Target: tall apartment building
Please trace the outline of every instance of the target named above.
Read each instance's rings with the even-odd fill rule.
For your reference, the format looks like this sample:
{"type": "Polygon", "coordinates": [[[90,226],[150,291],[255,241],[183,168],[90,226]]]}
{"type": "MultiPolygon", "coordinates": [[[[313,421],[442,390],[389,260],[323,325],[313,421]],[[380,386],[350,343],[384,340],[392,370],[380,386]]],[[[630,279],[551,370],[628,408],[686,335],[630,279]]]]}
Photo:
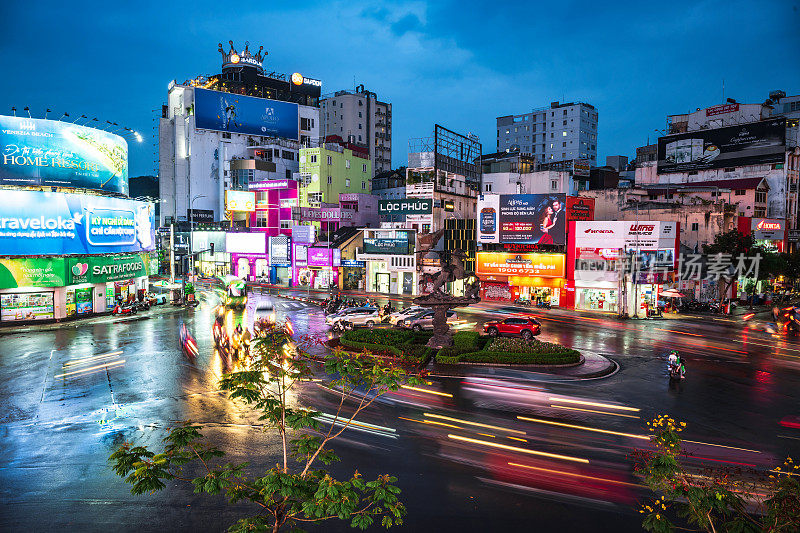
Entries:
{"type": "Polygon", "coordinates": [[[514,151],[532,155],[538,163],[546,164],[560,161],[577,160],[588,160],[593,167],[597,164],[598,111],[591,104],[579,102],[567,103],[552,102],[550,106],[538,108],[524,114],[503,116],[496,119],[496,144],[498,152],[503,151],[509,152],[514,151]]]}
{"type": "Polygon", "coordinates": [[[363,85],[359,85],[355,91],[342,90],[322,99],[320,106],[321,132],[324,139],[334,136],[338,136],[345,140],[368,148],[373,174],[391,170],[392,136],[392,104],[379,101],[375,93],[365,89],[363,85]]]}

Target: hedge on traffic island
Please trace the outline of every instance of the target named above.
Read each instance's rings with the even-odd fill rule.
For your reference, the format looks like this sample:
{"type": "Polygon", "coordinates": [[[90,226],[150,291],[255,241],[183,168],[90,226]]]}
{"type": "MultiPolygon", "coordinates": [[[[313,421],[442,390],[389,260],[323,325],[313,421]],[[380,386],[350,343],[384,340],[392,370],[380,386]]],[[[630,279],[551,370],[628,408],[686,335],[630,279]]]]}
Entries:
{"type": "MultiPolygon", "coordinates": [[[[527,341],[523,339],[499,337],[495,338],[483,336],[475,331],[454,332],[453,338],[454,346],[441,349],[436,355],[436,362],[442,364],[475,363],[537,365],[560,365],[575,364],[580,361],[580,352],[558,344],[535,340],[527,341]]],[[[378,354],[392,355],[410,363],[419,362],[429,355],[431,349],[425,345],[432,335],[430,332],[414,332],[406,330],[388,329],[356,329],[344,333],[339,339],[340,344],[352,350],[365,350],[378,354]]]]}

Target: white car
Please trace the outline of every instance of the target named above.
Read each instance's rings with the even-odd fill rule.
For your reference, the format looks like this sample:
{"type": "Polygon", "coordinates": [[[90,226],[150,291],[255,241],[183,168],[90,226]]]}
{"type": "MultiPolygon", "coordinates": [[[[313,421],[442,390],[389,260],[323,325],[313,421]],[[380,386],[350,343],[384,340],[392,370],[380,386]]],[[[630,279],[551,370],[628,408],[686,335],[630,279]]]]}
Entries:
{"type": "Polygon", "coordinates": [[[426,308],[419,306],[412,306],[393,313],[389,315],[388,320],[391,325],[395,325],[402,320],[411,316],[413,316],[426,310],[426,308]]]}
{"type": "Polygon", "coordinates": [[[355,308],[350,308],[336,314],[326,317],[326,324],[332,326],[341,321],[345,321],[355,325],[364,325],[371,327],[380,322],[379,309],[376,307],[359,307],[355,308]]]}
{"type": "MultiPolygon", "coordinates": [[[[413,331],[432,330],[433,328],[434,311],[427,309],[415,315],[412,315],[399,321],[397,325],[403,328],[412,329],[413,331]]],[[[458,317],[454,311],[448,310],[446,314],[446,321],[448,325],[451,325],[459,322],[458,317]]]]}

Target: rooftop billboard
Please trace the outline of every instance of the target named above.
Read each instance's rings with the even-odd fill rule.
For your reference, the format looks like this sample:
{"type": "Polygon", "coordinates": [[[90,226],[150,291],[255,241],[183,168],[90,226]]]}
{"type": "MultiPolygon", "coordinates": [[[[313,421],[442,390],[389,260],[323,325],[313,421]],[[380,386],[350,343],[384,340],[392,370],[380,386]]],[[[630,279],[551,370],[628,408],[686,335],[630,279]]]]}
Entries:
{"type": "Polygon", "coordinates": [[[480,243],[520,243],[566,245],[566,194],[520,194],[508,195],[486,194],[480,196],[477,205],[479,226],[478,239],[480,243]]]}
{"type": "Polygon", "coordinates": [[[298,104],[217,91],[195,88],[194,93],[195,128],[252,135],[275,137],[298,140],[299,128],[299,109],[298,104]]]}
{"type": "Polygon", "coordinates": [[[709,169],[784,162],[785,152],[786,119],[780,118],[713,129],[701,130],[662,137],[658,141],[658,150],[657,173],[665,173],[688,172],[709,169]]]}
{"type": "Polygon", "coordinates": [[[35,186],[51,186],[94,189],[128,195],[128,143],[120,136],[101,130],[60,121],[7,116],[0,116],[0,185],[35,186]]]}

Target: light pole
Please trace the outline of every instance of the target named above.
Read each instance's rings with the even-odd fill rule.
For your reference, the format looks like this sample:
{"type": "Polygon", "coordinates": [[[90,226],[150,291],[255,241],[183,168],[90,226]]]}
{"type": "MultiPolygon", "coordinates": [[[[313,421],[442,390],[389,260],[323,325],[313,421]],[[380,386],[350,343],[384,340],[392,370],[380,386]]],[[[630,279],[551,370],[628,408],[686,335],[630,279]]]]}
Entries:
{"type": "MultiPolygon", "coordinates": [[[[193,239],[193,222],[194,214],[193,205],[194,201],[200,198],[206,198],[206,195],[197,195],[192,198],[190,204],[190,208],[189,212],[190,218],[190,236],[189,251],[190,255],[189,260],[189,276],[193,278],[194,272],[194,262],[193,239]]],[[[184,295],[185,293],[185,283],[184,285],[184,295]]]]}

